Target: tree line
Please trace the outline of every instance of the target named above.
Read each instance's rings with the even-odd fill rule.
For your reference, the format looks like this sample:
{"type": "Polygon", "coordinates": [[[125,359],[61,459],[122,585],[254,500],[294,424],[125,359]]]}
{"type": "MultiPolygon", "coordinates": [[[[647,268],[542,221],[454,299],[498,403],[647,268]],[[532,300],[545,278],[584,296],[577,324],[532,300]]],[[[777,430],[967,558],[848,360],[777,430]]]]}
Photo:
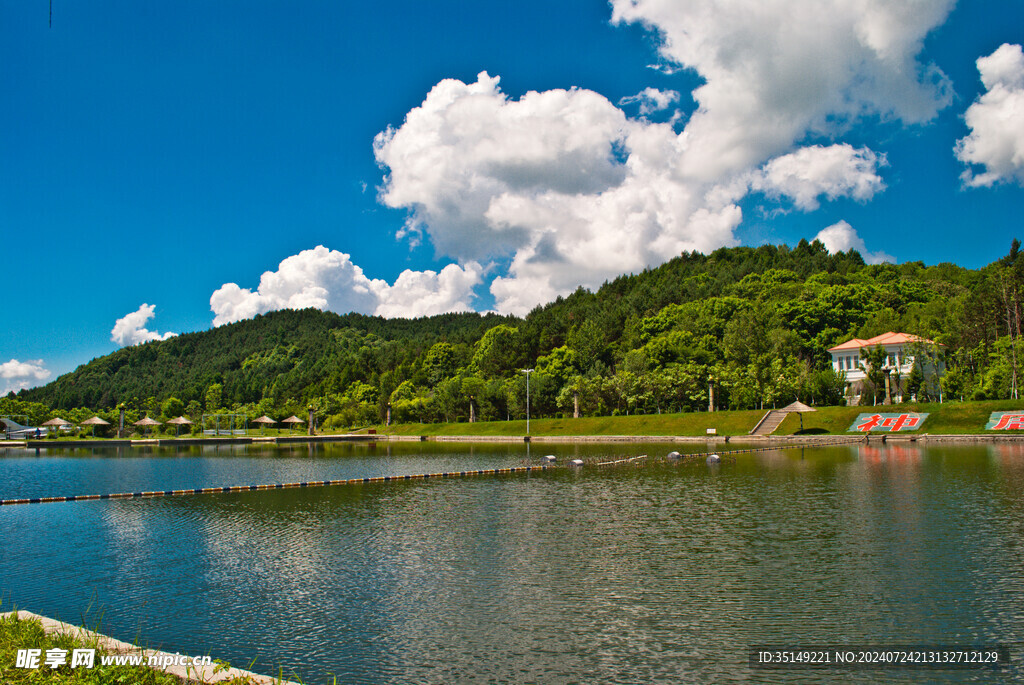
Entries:
{"type": "Polygon", "coordinates": [[[169,417],[177,411],[198,420],[202,414],[220,411],[305,417],[309,406],[329,428],[386,422],[496,420],[525,417],[528,368],[531,416],[566,416],[769,408],[798,400],[819,406],[844,403],[845,377],[831,369],[829,348],[852,337],[867,338],[894,330],[938,341],[947,370],[938,388],[910,378],[911,392],[924,401],[941,391],[949,399],[992,399],[1018,396],[1024,258],[1015,239],[1007,256],[981,269],[971,270],[947,263],[929,267],[920,262],[867,265],[856,251],[832,254],[820,243],[718,249],[710,254],[686,253],[656,268],[618,278],[591,292],[582,288],[519,317],[462,313],[412,319],[395,319],[307,310],[283,310],[205,331],[122,349],[92,361],[42,387],[0,399],[0,414],[39,412],[41,419],[58,411],[111,412],[121,403],[135,414],[169,417]]]}

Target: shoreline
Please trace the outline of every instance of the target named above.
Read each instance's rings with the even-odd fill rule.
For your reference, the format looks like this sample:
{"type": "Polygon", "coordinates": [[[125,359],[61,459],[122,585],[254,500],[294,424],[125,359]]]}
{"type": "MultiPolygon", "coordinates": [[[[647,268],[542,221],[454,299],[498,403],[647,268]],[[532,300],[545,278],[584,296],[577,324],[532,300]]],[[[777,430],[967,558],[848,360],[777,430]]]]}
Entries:
{"type": "Polygon", "coordinates": [[[627,443],[730,443],[756,444],[760,446],[811,445],[823,446],[841,444],[904,442],[1024,442],[1024,434],[993,435],[989,434],[923,434],[919,435],[874,433],[869,435],[839,434],[766,436],[749,435],[715,436],[639,436],[623,435],[545,436],[390,436],[390,440],[438,442],[479,442],[584,443],[618,442],[627,443]]]}
{"type": "Polygon", "coordinates": [[[48,450],[91,448],[245,445],[275,445],[350,442],[358,443],[393,442],[507,443],[680,443],[721,444],[740,443],[764,446],[779,445],[824,446],[838,444],[905,442],[938,443],[970,442],[977,443],[1003,443],[1024,442],[1024,434],[990,434],[976,433],[954,434],[904,434],[872,433],[868,434],[835,434],[766,436],[752,435],[718,435],[696,436],[672,435],[415,435],[353,434],[277,437],[271,436],[189,439],[174,439],[55,441],[39,440],[17,441],[0,441],[0,449],[14,448],[48,450]]]}
{"type": "Polygon", "coordinates": [[[199,683],[203,685],[231,681],[250,683],[254,685],[301,685],[295,682],[232,667],[224,667],[215,660],[209,665],[178,665],[184,658],[191,662],[193,657],[140,647],[88,629],[27,611],[19,610],[0,613],[0,619],[9,619],[12,615],[20,621],[39,621],[46,635],[65,634],[82,643],[94,644],[109,655],[142,657],[145,662],[137,667],[166,673],[179,679],[184,683],[199,683]]]}

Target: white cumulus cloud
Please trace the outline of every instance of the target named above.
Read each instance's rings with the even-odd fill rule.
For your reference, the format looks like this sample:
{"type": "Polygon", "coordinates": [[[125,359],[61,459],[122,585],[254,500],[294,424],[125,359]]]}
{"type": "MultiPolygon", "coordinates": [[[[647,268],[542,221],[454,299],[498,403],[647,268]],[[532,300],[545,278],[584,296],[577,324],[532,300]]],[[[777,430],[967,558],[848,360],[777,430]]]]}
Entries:
{"type": "Polygon", "coordinates": [[[661,90],[649,87],[635,95],[621,98],[619,102],[619,106],[636,104],[640,115],[645,116],[656,112],[665,110],[680,100],[680,93],[670,90],[661,90]]]}
{"type": "Polygon", "coordinates": [[[412,318],[450,312],[472,311],[473,288],[480,283],[483,270],[475,261],[461,267],[454,264],[446,265],[440,272],[404,270],[393,284],[382,291],[374,314],[388,318],[412,318]]]}
{"type": "Polygon", "coordinates": [[[387,206],[412,208],[411,229],[426,227],[438,251],[462,259],[478,259],[497,252],[514,250],[530,240],[530,232],[521,226],[486,219],[492,200],[503,195],[531,197],[549,192],[565,196],[592,195],[621,183],[626,170],[614,160],[613,147],[625,137],[626,116],[602,95],[586,90],[554,90],[541,93],[529,92],[518,101],[509,101],[498,87],[498,78],[482,72],[474,84],[447,78],[434,86],[422,104],[408,113],[400,129],[390,128],[375,138],[374,148],[378,163],[390,170],[380,197],[387,206]]]}
{"type": "Polygon", "coordinates": [[[149,331],[145,327],[150,319],[154,317],[155,306],[143,303],[137,311],[127,314],[121,318],[117,319],[111,333],[111,340],[121,346],[129,346],[151,341],[168,339],[175,336],[175,333],[168,332],[163,334],[153,331],[149,331]]]}
{"type": "Polygon", "coordinates": [[[30,360],[23,362],[16,359],[12,359],[0,365],[0,379],[3,383],[3,388],[0,394],[5,395],[10,392],[16,392],[20,390],[37,386],[44,382],[51,376],[51,372],[46,368],[43,360],[30,360]]]}
{"type": "Polygon", "coordinates": [[[743,219],[738,201],[753,188],[775,198],[788,197],[800,210],[816,209],[821,198],[851,197],[865,201],[885,187],[877,169],[885,164],[885,156],[844,144],[802,147],[771,159],[761,151],[753,158],[764,167],[742,167],[704,180],[686,172],[692,145],[689,125],[678,135],[671,124],[632,119],[600,94],[580,89],[528,93],[516,101],[500,91],[497,78],[482,72],[474,84],[448,79],[435,86],[398,128],[389,128],[375,138],[375,156],[387,173],[379,198],[387,206],[411,210],[406,230],[427,235],[439,252],[460,261],[510,257],[508,272],[495,278],[490,286],[498,311],[523,314],[536,305],[583,285],[594,288],[613,276],[657,265],[687,250],[708,251],[735,243],[734,230],[743,219]]]}
{"type": "Polygon", "coordinates": [[[680,172],[687,177],[716,180],[726,173],[745,170],[783,152],[809,132],[829,132],[868,113],[915,122],[927,121],[950,101],[950,82],[938,68],[917,62],[925,36],[944,21],[956,0],[817,0],[808,3],[789,0],[612,0],[614,22],[638,22],[658,33],[662,58],[672,64],[694,70],[705,82],[692,93],[698,105],[684,131],[686,154],[680,159],[680,172]]]}
{"type": "Polygon", "coordinates": [[[955,152],[958,159],[966,165],[981,165],[985,171],[976,175],[969,169],[964,172],[963,181],[971,187],[990,186],[998,182],[1015,180],[1024,185],[1024,54],[1020,45],[1003,44],[989,56],[978,59],[976,63],[986,90],[966,111],[965,120],[972,133],[957,142],[955,152]]]}
{"type": "Polygon", "coordinates": [[[267,271],[261,277],[256,291],[228,282],[212,293],[210,304],[215,316],[213,324],[217,326],[276,310],[314,308],[342,313],[355,312],[385,316],[411,318],[455,311],[471,311],[472,290],[480,281],[483,269],[477,262],[469,262],[463,266],[449,265],[440,271],[403,271],[392,286],[382,279],[369,279],[360,267],[352,262],[349,255],[320,245],[284,259],[275,271],[267,271]]]}
{"type": "Polygon", "coordinates": [[[874,252],[869,252],[862,238],[860,238],[855,229],[846,221],[841,221],[823,229],[816,235],[815,239],[820,241],[831,253],[845,252],[851,249],[857,250],[868,264],[877,264],[885,262],[893,263],[897,262],[894,257],[882,251],[874,252]]]}
{"type": "Polygon", "coordinates": [[[510,266],[490,283],[496,310],[518,314],[581,285],[594,288],[609,278],[659,264],[686,250],[707,251],[737,243],[734,232],[743,218],[738,203],[752,191],[811,212],[824,199],[848,197],[866,201],[885,188],[877,169],[885,165],[885,156],[844,144],[797,146],[813,136],[835,137],[863,116],[915,122],[927,121],[950,102],[949,80],[935,67],[917,61],[925,36],[944,21],[955,0],[817,0],[811,4],[786,0],[613,0],[613,22],[639,22],[656,33],[662,60],[669,66],[694,70],[704,83],[691,94],[698,105],[679,134],[673,124],[647,121],[645,115],[677,103],[678,93],[650,88],[619,101],[620,106],[638,105],[639,118],[632,118],[602,95],[582,89],[530,92],[514,100],[499,89],[499,79],[484,72],[471,84],[448,78],[437,84],[398,127],[390,127],[375,138],[375,156],[386,175],[378,197],[385,205],[410,211],[403,234],[430,240],[439,253],[459,261],[495,259],[510,266]]]}
{"type": "Polygon", "coordinates": [[[378,300],[377,292],[387,285],[382,281],[375,281],[366,277],[361,268],[354,264],[348,254],[318,246],[286,258],[279,265],[277,270],[263,273],[256,292],[233,283],[224,284],[212,294],[210,302],[215,316],[213,324],[217,326],[279,309],[293,309],[314,308],[339,312],[372,312],[378,300]]]}
{"type": "Polygon", "coordinates": [[[739,211],[730,205],[708,207],[700,194],[671,177],[678,139],[670,125],[633,121],[604,97],[587,90],[555,90],[511,100],[498,88],[498,79],[482,72],[474,84],[445,79],[431,90],[421,106],[410,112],[401,128],[384,131],[375,140],[376,159],[389,170],[380,198],[386,205],[411,209],[410,230],[426,231],[437,250],[462,262],[489,257],[512,257],[509,273],[494,281],[491,288],[500,311],[524,313],[545,299],[583,284],[593,286],[614,275],[660,263],[686,249],[710,249],[733,243],[732,230],[739,221],[739,211]]]}
{"type": "Polygon", "coordinates": [[[796,207],[806,211],[814,210],[819,207],[819,197],[823,195],[831,200],[841,197],[851,197],[865,202],[886,187],[877,171],[878,167],[886,164],[885,156],[877,154],[867,148],[856,149],[846,143],[826,147],[820,146],[804,147],[792,153],[771,159],[752,180],[751,187],[773,197],[785,196],[792,200],[796,207]]]}

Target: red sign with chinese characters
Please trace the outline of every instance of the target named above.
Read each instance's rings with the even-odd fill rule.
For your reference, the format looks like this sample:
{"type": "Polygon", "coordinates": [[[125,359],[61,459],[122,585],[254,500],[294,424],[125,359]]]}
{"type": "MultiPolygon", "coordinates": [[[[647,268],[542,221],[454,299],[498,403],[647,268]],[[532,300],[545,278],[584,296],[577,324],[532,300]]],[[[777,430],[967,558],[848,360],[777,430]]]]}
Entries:
{"type": "Polygon", "coordinates": [[[859,415],[855,421],[848,430],[848,432],[890,432],[915,431],[919,429],[927,417],[929,413],[876,413],[872,414],[864,413],[859,415]]]}
{"type": "Polygon", "coordinates": [[[1004,411],[1002,412],[992,412],[988,423],[985,430],[1024,430],[1024,411],[1004,411]]]}

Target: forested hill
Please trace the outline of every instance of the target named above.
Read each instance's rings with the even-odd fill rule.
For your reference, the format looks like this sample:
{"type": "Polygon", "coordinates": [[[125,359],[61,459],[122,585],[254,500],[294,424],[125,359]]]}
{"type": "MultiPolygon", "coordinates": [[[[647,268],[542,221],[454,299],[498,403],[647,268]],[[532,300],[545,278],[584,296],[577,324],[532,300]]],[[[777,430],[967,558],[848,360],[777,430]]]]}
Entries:
{"type": "MultiPolygon", "coordinates": [[[[120,402],[155,415],[170,397],[193,413],[218,409],[292,413],[312,403],[318,412],[340,424],[381,420],[390,405],[399,420],[466,420],[470,405],[479,418],[504,418],[525,412],[522,368],[532,368],[531,403],[534,416],[579,411],[585,414],[706,409],[709,383],[715,386],[715,403],[722,407],[759,407],[796,398],[819,404],[842,402],[843,380],[830,370],[826,349],[851,337],[867,338],[891,330],[916,334],[944,344],[948,370],[942,385],[948,396],[1003,398],[1015,392],[1024,266],[1016,240],[1007,256],[983,269],[971,270],[948,264],[927,267],[921,263],[867,265],[856,251],[831,255],[819,242],[798,245],[724,248],[707,255],[687,253],[657,268],[616,279],[592,293],[584,289],[536,309],[523,319],[466,313],[407,320],[305,311],[280,311],[210,330],[127,348],[95,360],[41,388],[20,392],[18,400],[69,410],[80,406],[106,410],[120,402]]],[[[907,391],[927,394],[919,380],[907,391]]]]}
{"type": "Polygon", "coordinates": [[[697,252],[684,254],[656,268],[634,275],[621,276],[593,293],[581,288],[571,295],[536,309],[527,317],[528,324],[543,349],[564,338],[569,330],[583,321],[591,321],[611,342],[629,334],[640,318],[654,315],[670,304],[681,304],[736,294],[748,296],[759,294],[760,279],[748,277],[770,273],[769,278],[800,282],[818,274],[834,274],[837,281],[844,281],[846,276],[864,270],[865,262],[858,252],[830,254],[819,241],[811,244],[804,240],[794,250],[784,246],[722,248],[707,256],[697,252]]]}
{"type": "Polygon", "coordinates": [[[413,320],[372,317],[354,313],[344,315],[307,309],[277,311],[206,331],[183,334],[169,339],[126,347],[92,361],[42,387],[20,392],[19,398],[59,408],[88,407],[106,410],[121,402],[136,402],[149,398],[177,397],[187,404],[192,400],[204,401],[208,388],[219,383],[224,406],[256,402],[264,397],[299,400],[342,391],[355,379],[368,380],[383,371],[411,363],[437,340],[472,345],[489,327],[516,320],[491,314],[484,316],[475,313],[447,314],[413,320]]]}

